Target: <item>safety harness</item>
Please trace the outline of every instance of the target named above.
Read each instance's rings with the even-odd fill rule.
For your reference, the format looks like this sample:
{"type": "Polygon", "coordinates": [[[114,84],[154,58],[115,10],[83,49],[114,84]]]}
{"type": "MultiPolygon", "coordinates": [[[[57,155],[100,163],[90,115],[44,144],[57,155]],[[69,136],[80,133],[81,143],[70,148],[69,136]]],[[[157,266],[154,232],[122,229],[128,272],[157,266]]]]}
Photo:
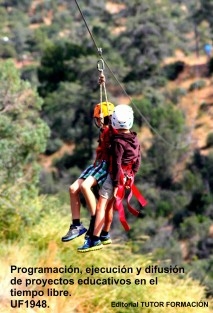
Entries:
{"type": "Polygon", "coordinates": [[[125,194],[126,190],[129,189],[130,191],[128,196],[126,200],[127,204],[127,207],[130,213],[137,217],[141,217],[141,212],[137,210],[130,205],[130,201],[132,197],[132,195],[134,195],[140,204],[144,207],[146,206],[147,202],[146,200],[135,185],[134,182],[134,174],[132,170],[132,164],[122,166],[121,171],[120,180],[117,193],[115,202],[114,203],[114,210],[118,211],[120,221],[126,231],[130,231],[130,227],[128,224],[126,220],[124,207],[123,205],[123,201],[125,194]]]}

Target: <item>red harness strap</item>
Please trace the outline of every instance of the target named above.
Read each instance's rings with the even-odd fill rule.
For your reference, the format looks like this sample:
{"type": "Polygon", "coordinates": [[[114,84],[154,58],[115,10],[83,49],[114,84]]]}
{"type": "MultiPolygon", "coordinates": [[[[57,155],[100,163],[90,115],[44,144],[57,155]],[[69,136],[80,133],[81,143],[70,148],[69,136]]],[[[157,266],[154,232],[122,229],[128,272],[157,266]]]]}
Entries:
{"type": "Polygon", "coordinates": [[[125,213],[124,209],[123,204],[122,202],[125,194],[125,190],[123,186],[120,185],[118,188],[116,199],[114,203],[114,210],[117,210],[118,212],[120,221],[126,231],[130,230],[130,228],[126,220],[125,213]]]}
{"type": "Polygon", "coordinates": [[[127,198],[127,206],[129,211],[134,215],[138,217],[140,213],[139,211],[134,208],[129,204],[133,194],[136,197],[139,202],[143,207],[146,206],[147,202],[146,200],[134,184],[134,176],[130,168],[130,166],[126,167],[123,167],[122,170],[120,180],[120,184],[118,187],[117,195],[116,196],[116,200],[114,204],[114,209],[118,211],[120,221],[126,231],[130,230],[130,228],[126,220],[125,213],[122,201],[125,195],[125,190],[130,188],[130,192],[127,198]],[[129,171],[130,175],[127,175],[129,171]]]}

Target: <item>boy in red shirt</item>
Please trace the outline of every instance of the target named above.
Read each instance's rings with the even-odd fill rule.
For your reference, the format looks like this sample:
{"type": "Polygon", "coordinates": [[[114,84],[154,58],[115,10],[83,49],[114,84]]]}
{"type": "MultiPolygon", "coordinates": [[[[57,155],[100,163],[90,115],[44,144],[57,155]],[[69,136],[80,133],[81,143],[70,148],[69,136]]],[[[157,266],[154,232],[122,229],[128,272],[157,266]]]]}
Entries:
{"type": "Polygon", "coordinates": [[[103,246],[100,237],[101,232],[103,227],[105,214],[108,204],[113,202],[116,197],[120,181],[121,173],[124,173],[125,178],[125,171],[128,167],[128,175],[130,174],[134,175],[138,170],[141,162],[140,145],[136,133],[130,131],[133,124],[133,112],[130,106],[126,105],[119,105],[114,108],[111,120],[112,126],[116,131],[111,138],[111,165],[110,172],[107,177],[99,192],[99,198],[96,211],[96,218],[94,231],[92,236],[86,238],[84,245],[78,248],[78,252],[86,252],[101,249],[103,246]]]}
{"type": "MultiPolygon", "coordinates": [[[[95,124],[100,128],[99,144],[96,150],[96,158],[94,163],[84,170],[78,179],[69,187],[71,211],[72,222],[66,235],[62,237],[62,241],[65,242],[72,240],[86,233],[86,237],[92,234],[94,229],[95,218],[96,210],[96,199],[94,194],[91,188],[97,184],[100,188],[105,181],[108,174],[109,166],[109,152],[111,131],[109,126],[112,113],[114,109],[114,105],[109,102],[103,102],[95,105],[93,116],[95,120],[95,124]],[[80,200],[79,195],[81,191],[84,196],[91,215],[90,225],[88,231],[80,221],[80,200]]],[[[112,210],[109,210],[106,216],[105,225],[107,231],[110,227],[112,219],[112,210]]],[[[103,244],[107,244],[111,243],[110,235],[103,231],[103,235],[101,237],[103,244]]]]}

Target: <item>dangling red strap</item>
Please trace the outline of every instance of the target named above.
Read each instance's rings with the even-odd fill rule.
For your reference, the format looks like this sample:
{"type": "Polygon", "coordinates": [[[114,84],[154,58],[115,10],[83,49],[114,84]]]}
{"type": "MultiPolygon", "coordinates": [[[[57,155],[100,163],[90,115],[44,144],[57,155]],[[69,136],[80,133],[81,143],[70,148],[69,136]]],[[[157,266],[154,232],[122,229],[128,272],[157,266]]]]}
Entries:
{"type": "Polygon", "coordinates": [[[139,211],[134,208],[130,205],[130,200],[132,197],[133,194],[139,202],[143,207],[146,206],[147,202],[145,198],[142,195],[134,184],[131,186],[131,190],[127,198],[127,205],[128,209],[133,215],[138,216],[139,212],[139,211]]]}
{"type": "Polygon", "coordinates": [[[118,193],[117,191],[116,199],[114,205],[114,209],[118,211],[119,217],[119,219],[125,230],[128,231],[130,230],[130,228],[126,220],[124,208],[122,202],[123,199],[125,194],[125,190],[124,186],[121,186],[121,184],[118,188],[118,193]]]}
{"type": "Polygon", "coordinates": [[[131,190],[132,188],[132,192],[135,197],[136,197],[139,202],[143,207],[147,205],[147,201],[140,192],[134,184],[133,183],[131,190]]]}
{"type": "Polygon", "coordinates": [[[137,210],[130,205],[130,200],[132,197],[133,192],[132,191],[132,187],[131,190],[127,198],[127,205],[128,209],[133,215],[138,216],[139,213],[138,210],[137,210]]]}
{"type": "Polygon", "coordinates": [[[146,200],[134,184],[134,176],[126,176],[125,184],[124,181],[124,174],[122,170],[120,180],[120,184],[118,187],[117,195],[116,196],[116,200],[114,204],[114,209],[118,211],[120,221],[126,231],[130,230],[130,228],[126,220],[125,213],[122,201],[125,195],[126,186],[130,187],[130,192],[127,198],[127,204],[128,210],[135,216],[137,216],[141,213],[130,205],[130,201],[132,197],[133,194],[139,202],[143,207],[146,206],[147,202],[146,200]]]}

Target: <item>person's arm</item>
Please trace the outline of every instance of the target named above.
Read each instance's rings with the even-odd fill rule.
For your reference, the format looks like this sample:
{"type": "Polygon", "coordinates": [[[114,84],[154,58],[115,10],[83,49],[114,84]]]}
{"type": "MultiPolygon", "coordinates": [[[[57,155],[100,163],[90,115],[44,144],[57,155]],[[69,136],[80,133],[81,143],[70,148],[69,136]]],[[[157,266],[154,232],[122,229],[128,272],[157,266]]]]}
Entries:
{"type": "Polygon", "coordinates": [[[141,154],[140,145],[138,145],[138,153],[137,158],[132,167],[132,169],[135,175],[137,173],[141,164],[141,154]]]}
{"type": "Polygon", "coordinates": [[[123,146],[119,143],[115,141],[114,141],[112,145],[112,172],[111,176],[113,187],[117,187],[119,184],[120,176],[121,172],[122,156],[124,152],[123,146]]]}

